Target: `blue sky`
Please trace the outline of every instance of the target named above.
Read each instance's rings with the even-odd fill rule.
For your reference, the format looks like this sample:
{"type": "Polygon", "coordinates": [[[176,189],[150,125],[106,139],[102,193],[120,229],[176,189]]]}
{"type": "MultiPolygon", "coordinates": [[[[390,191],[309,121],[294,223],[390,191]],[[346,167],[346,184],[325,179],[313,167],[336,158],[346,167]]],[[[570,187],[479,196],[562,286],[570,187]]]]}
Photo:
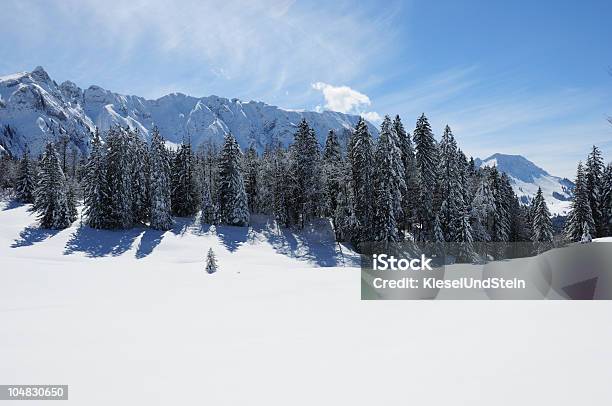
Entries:
{"type": "Polygon", "coordinates": [[[583,158],[593,143],[603,148],[607,160],[612,160],[612,127],[605,119],[612,114],[612,77],[608,72],[612,64],[612,1],[386,1],[308,1],[270,0],[178,1],[171,3],[159,0],[107,1],[72,0],[54,1],[3,0],[0,6],[0,75],[31,69],[41,64],[57,82],[70,79],[82,87],[96,84],[114,91],[154,98],[176,91],[198,96],[214,94],[246,100],[259,100],[290,109],[329,109],[363,114],[373,120],[385,114],[400,114],[410,130],[421,111],[428,115],[437,135],[448,122],[466,153],[483,158],[494,152],[522,154],[558,176],[573,177],[576,161],[583,158]]]}

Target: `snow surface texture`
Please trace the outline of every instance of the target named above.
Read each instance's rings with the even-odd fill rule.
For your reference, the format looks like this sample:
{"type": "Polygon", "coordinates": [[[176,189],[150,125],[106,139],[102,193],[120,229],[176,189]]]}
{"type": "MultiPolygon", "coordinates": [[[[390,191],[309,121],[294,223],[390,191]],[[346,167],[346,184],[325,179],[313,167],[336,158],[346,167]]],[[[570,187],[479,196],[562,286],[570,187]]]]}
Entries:
{"type": "Polygon", "coordinates": [[[506,173],[509,177],[514,191],[523,204],[530,204],[532,200],[535,196],[540,186],[549,209],[552,215],[567,215],[569,211],[574,185],[570,180],[551,175],[547,172],[522,156],[518,155],[507,155],[497,153],[483,160],[475,159],[475,165],[478,167],[491,167],[495,166],[501,171],[506,173]]]}
{"type": "MultiPolygon", "coordinates": [[[[336,130],[343,141],[347,140],[343,130],[354,127],[359,117],[330,111],[314,112],[286,110],[260,102],[246,102],[214,96],[197,98],[178,93],[169,94],[156,100],[148,100],[141,97],[117,94],[95,85],[83,90],[71,82],[67,81],[59,85],[49,77],[41,66],[32,71],[0,77],[0,144],[16,156],[21,156],[27,145],[33,153],[39,153],[48,139],[56,140],[61,134],[67,135],[72,143],[83,151],[88,149],[90,134],[97,126],[102,132],[114,124],[138,129],[148,140],[150,130],[156,125],[160,132],[172,145],[190,139],[194,147],[211,140],[221,146],[225,134],[232,132],[242,149],[252,145],[261,152],[268,144],[279,142],[287,146],[292,140],[297,125],[304,117],[316,132],[322,145],[330,128],[336,130]]],[[[377,134],[376,128],[368,123],[371,133],[377,134]]]]}
{"type": "Polygon", "coordinates": [[[57,232],[40,231],[24,206],[0,203],[0,381],[4,384],[56,383],[70,385],[69,405],[387,405],[391,404],[500,406],[531,405],[607,405],[612,403],[612,393],[609,389],[612,329],[609,302],[592,302],[360,301],[360,271],[354,267],[344,267],[335,247],[312,242],[326,236],[325,226],[315,227],[302,238],[263,226],[254,230],[223,228],[218,236],[184,220],[166,234],[144,229],[121,232],[96,231],[76,226],[57,232]],[[204,271],[206,252],[211,246],[218,258],[219,271],[211,276],[204,271]]]}

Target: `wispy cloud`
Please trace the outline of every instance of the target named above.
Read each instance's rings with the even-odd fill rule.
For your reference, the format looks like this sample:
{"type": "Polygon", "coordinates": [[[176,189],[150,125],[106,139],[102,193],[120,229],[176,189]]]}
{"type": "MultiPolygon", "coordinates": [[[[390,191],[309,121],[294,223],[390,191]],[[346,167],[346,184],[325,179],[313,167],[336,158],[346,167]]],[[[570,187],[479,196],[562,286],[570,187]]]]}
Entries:
{"type": "MultiPolygon", "coordinates": [[[[269,0],[181,1],[170,4],[163,0],[135,0],[128,2],[117,0],[67,0],[50,4],[42,1],[9,1],[2,6],[4,15],[31,15],[34,21],[20,37],[21,41],[32,43],[44,38],[45,47],[61,53],[64,48],[74,60],[86,59],[92,67],[120,74],[119,68],[141,64],[144,75],[154,69],[175,68],[174,75],[180,75],[193,92],[201,94],[239,88],[241,93],[229,95],[270,100],[287,91],[296,98],[305,97],[305,86],[316,81],[335,83],[341,80],[348,82],[367,73],[372,61],[382,58],[392,43],[395,31],[388,25],[395,12],[395,6],[375,9],[372,4],[357,5],[342,1],[332,3],[298,2],[291,0],[269,0]],[[97,52],[89,52],[87,48],[95,48],[97,52]]],[[[25,31],[17,18],[4,21],[3,31],[25,31]]],[[[115,89],[124,92],[132,89],[115,89]]]]}
{"type": "Polygon", "coordinates": [[[612,128],[605,120],[610,98],[604,91],[577,88],[536,90],[526,84],[517,87],[517,79],[511,82],[506,79],[513,74],[501,72],[494,76],[486,75],[476,66],[455,68],[435,74],[372,100],[374,107],[385,114],[400,113],[409,129],[420,112],[425,112],[429,118],[435,133],[439,134],[446,124],[450,125],[461,146],[467,154],[483,158],[495,152],[521,154],[541,165],[555,175],[571,177],[578,159],[583,159],[591,145],[595,144],[601,147],[608,157],[612,152],[612,147],[608,141],[612,136],[612,128]]]}

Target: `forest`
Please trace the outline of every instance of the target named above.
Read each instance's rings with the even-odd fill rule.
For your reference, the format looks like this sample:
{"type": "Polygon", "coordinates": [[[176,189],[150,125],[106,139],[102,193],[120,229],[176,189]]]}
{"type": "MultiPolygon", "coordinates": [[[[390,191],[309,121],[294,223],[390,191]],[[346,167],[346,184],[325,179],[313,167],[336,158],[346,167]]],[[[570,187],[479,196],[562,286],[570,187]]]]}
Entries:
{"type": "Polygon", "coordinates": [[[446,126],[438,142],[424,113],[417,120],[412,134],[406,130],[399,116],[383,118],[377,140],[370,134],[366,122],[361,118],[343,144],[334,131],[330,131],[323,146],[319,145],[314,131],[304,119],[297,126],[291,146],[268,145],[260,155],[252,145],[243,152],[232,134],[227,134],[221,147],[208,142],[195,151],[188,139],[175,149],[169,149],[157,128],[152,131],[150,143],[134,129],[113,126],[102,135],[96,130],[87,156],[81,156],[75,148],[68,150],[67,142],[48,142],[41,156],[33,159],[27,151],[20,159],[2,158],[2,183],[19,201],[31,204],[42,228],[63,229],[76,221],[79,215],[78,206],[83,205],[82,220],[87,226],[98,229],[127,229],[138,225],[166,231],[172,227],[174,217],[198,216],[202,224],[248,227],[251,214],[269,215],[282,227],[301,229],[314,219],[327,218],[331,222],[337,241],[350,243],[358,251],[369,242],[395,243],[404,241],[450,243],[456,247],[458,261],[474,261],[478,256],[476,243],[537,242],[539,252],[567,242],[587,242],[594,238],[612,235],[612,164],[605,166],[600,150],[594,146],[585,163],[578,163],[572,207],[561,233],[554,232],[551,216],[541,190],[528,205],[522,204],[515,194],[508,176],[493,167],[478,168],[460,149],[450,127],[446,126]]]}

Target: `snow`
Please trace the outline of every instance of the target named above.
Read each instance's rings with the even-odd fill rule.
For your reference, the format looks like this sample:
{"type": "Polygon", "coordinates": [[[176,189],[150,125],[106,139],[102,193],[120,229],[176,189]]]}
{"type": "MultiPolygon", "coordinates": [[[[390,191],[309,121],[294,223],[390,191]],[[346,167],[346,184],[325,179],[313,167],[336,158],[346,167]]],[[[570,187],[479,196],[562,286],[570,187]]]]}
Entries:
{"type": "MultiPolygon", "coordinates": [[[[261,152],[266,145],[279,141],[286,146],[294,139],[295,124],[306,118],[315,130],[322,145],[329,129],[341,130],[355,126],[358,116],[332,112],[287,111],[261,102],[246,102],[214,96],[197,98],[178,93],[174,93],[155,100],[149,100],[136,96],[123,95],[95,86],[82,90],[71,82],[65,82],[58,86],[41,67],[30,73],[7,76],[0,80],[0,97],[7,106],[0,109],[0,126],[8,125],[18,134],[14,141],[0,133],[0,143],[6,138],[4,145],[16,156],[20,156],[27,145],[34,154],[41,152],[46,134],[60,133],[60,127],[68,132],[81,149],[85,150],[91,133],[96,126],[103,132],[113,125],[129,126],[138,129],[143,136],[150,137],[150,132],[156,125],[165,139],[175,143],[190,139],[195,147],[210,140],[221,146],[225,134],[233,133],[242,149],[252,145],[261,152]],[[35,120],[42,120],[47,131],[41,130],[35,120]],[[45,103],[44,109],[40,105],[41,97],[45,103]]],[[[377,134],[376,128],[369,124],[371,133],[377,134]]]]}
{"type": "MultiPolygon", "coordinates": [[[[74,227],[58,232],[38,230],[26,206],[0,203],[0,381],[4,384],[53,383],[70,385],[70,405],[202,405],[309,405],[321,404],[352,405],[410,403],[422,405],[453,404],[485,405],[550,404],[611,404],[612,394],[609,390],[612,325],[607,323],[612,305],[608,302],[360,301],[360,272],[353,266],[344,267],[337,248],[326,242],[326,230],[319,224],[300,236],[260,224],[252,229],[221,227],[217,233],[200,229],[195,220],[179,218],[174,229],[165,233],[143,229],[115,232],[74,227]],[[204,272],[206,252],[211,246],[218,258],[219,271],[211,276],[204,272]]],[[[348,266],[354,257],[345,251],[348,266]]]]}
{"type": "Polygon", "coordinates": [[[538,188],[542,188],[542,191],[551,214],[564,216],[569,213],[572,195],[567,186],[574,186],[567,180],[550,174],[522,156],[518,155],[509,155],[497,153],[483,160],[476,158],[475,163],[477,167],[496,167],[501,171],[506,173],[510,179],[514,191],[524,204],[530,203],[537,193],[538,188]]]}

